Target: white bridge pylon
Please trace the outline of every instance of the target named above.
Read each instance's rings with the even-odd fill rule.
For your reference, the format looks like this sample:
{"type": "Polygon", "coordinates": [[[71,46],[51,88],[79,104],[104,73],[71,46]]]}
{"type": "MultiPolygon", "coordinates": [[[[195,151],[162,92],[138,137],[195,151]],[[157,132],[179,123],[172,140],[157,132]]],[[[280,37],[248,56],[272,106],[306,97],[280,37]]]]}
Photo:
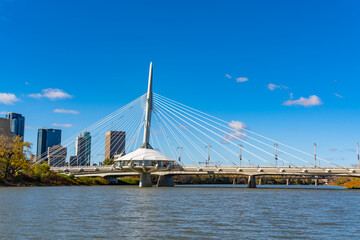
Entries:
{"type": "Polygon", "coordinates": [[[140,173],[140,178],[139,187],[152,187],[151,172],[158,172],[164,170],[168,170],[173,169],[175,165],[175,161],[169,157],[152,148],[150,143],[151,118],[153,105],[152,103],[153,99],[152,86],[152,76],[153,78],[152,69],[153,71],[152,63],[150,63],[148,86],[146,101],[145,115],[144,130],[143,142],[140,148],[124,156],[115,159],[114,167],[118,169],[127,169],[140,173]]]}
{"type": "MultiPolygon", "coordinates": [[[[356,174],[360,173],[360,167],[344,167],[323,158],[317,154],[309,153],[249,130],[246,125],[239,121],[228,122],[165,97],[152,91],[153,77],[152,62],[150,67],[147,93],[119,109],[78,133],[61,144],[67,151],[65,155],[66,161],[60,151],[55,151],[51,154],[39,155],[39,162],[51,158],[52,168],[70,169],[74,172],[84,170],[86,164],[82,161],[84,153],[92,163],[99,163],[110,157],[116,160],[110,171],[136,174],[141,176],[140,187],[151,187],[151,175],[161,175],[165,185],[171,185],[172,176],[191,169],[191,173],[205,171],[214,172],[235,172],[242,174],[260,175],[266,173],[272,174],[279,173],[283,175],[289,173],[296,173],[327,174],[334,173],[336,168],[338,174],[356,174]],[[110,131],[117,133],[122,133],[121,137],[110,139],[104,136],[110,131]],[[92,138],[85,146],[81,137],[85,131],[92,138]],[[108,146],[113,146],[113,154],[109,155],[108,146]],[[271,171],[261,171],[270,167],[271,171]],[[143,130],[143,137],[140,136],[143,130]]],[[[93,167],[95,171],[101,168],[93,167]]]]}

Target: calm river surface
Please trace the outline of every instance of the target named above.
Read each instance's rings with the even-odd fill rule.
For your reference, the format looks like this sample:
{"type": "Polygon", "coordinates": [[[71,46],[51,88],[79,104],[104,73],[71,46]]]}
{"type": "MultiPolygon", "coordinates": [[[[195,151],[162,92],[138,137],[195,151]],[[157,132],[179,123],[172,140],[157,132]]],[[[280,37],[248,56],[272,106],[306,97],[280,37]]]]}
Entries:
{"type": "Polygon", "coordinates": [[[133,186],[50,187],[0,187],[0,239],[360,239],[360,191],[346,190],[334,187],[285,186],[275,187],[263,186],[257,189],[247,189],[240,185],[200,186],[179,186],[172,188],[140,188],[133,186]]]}

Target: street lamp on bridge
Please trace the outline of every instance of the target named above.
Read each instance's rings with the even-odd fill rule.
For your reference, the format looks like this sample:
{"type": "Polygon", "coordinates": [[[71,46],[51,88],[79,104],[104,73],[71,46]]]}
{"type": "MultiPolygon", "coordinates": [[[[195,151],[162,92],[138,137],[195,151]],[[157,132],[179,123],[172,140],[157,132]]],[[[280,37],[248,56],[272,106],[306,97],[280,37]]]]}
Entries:
{"type": "MultiPolygon", "coordinates": [[[[318,144],[314,143],[314,165],[316,169],[317,165],[317,161],[316,154],[316,149],[317,145],[318,144]]],[[[320,163],[319,164],[320,166],[320,163]]]]}
{"type": "Polygon", "coordinates": [[[243,147],[240,143],[239,146],[239,156],[240,166],[241,168],[242,158],[242,153],[241,148],[243,147]]]}
{"type": "Polygon", "coordinates": [[[275,167],[277,167],[277,162],[278,158],[277,153],[278,144],[276,143],[274,144],[275,150],[275,167]]]}
{"type": "Polygon", "coordinates": [[[180,164],[181,162],[181,150],[184,149],[180,146],[176,148],[179,149],[179,157],[178,158],[180,164]]]}

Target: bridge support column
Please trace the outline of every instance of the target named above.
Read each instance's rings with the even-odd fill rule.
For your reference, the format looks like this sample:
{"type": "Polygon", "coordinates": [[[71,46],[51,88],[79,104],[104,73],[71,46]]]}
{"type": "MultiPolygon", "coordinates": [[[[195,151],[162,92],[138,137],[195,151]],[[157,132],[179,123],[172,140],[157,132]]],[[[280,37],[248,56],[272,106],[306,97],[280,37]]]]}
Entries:
{"type": "Polygon", "coordinates": [[[248,188],[256,188],[256,179],[254,175],[250,175],[248,179],[248,188]]]}
{"type": "Polygon", "coordinates": [[[286,185],[290,185],[290,179],[286,179],[286,185]]]}
{"type": "Polygon", "coordinates": [[[174,181],[173,176],[161,175],[159,175],[158,181],[156,186],[159,187],[174,187],[174,181]]]}
{"type": "Polygon", "coordinates": [[[152,184],[151,177],[150,173],[142,173],[141,172],[140,177],[139,187],[152,187],[152,184]]]}
{"type": "Polygon", "coordinates": [[[263,179],[261,177],[259,180],[259,185],[263,185],[263,179]]]}

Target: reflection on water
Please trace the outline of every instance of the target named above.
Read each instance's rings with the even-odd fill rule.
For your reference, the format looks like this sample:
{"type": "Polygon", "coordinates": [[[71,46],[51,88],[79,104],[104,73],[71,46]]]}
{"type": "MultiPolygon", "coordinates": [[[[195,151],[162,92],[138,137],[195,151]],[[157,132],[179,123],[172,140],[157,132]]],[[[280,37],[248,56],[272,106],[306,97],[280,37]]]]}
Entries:
{"type": "Polygon", "coordinates": [[[168,239],[314,239],[360,239],[358,220],[360,216],[360,191],[344,190],[338,187],[316,186],[261,186],[257,189],[248,189],[241,185],[182,185],[171,188],[140,188],[133,186],[58,187],[0,188],[0,239],[168,239]]]}

